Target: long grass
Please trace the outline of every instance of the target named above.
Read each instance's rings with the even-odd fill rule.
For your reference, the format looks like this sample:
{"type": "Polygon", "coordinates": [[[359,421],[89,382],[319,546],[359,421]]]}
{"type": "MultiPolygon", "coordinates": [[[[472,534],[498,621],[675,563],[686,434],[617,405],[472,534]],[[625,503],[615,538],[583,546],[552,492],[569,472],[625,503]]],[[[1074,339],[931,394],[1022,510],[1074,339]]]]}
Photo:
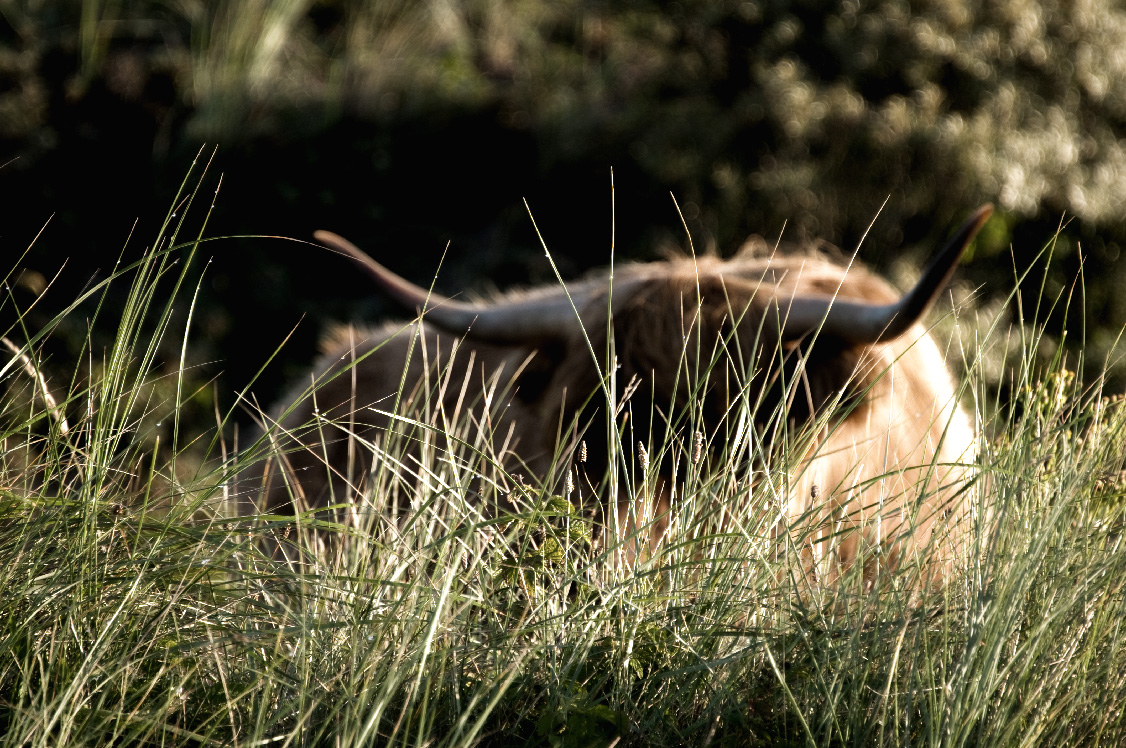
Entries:
{"type": "MultiPolygon", "coordinates": [[[[41,377],[40,344],[52,330],[7,329],[5,339],[24,341],[2,364],[4,454],[0,490],[0,743],[13,746],[122,745],[747,745],[1123,745],[1126,692],[1126,555],[1122,546],[1126,408],[1066,369],[1062,355],[1047,366],[1035,366],[1036,328],[1017,345],[1011,401],[989,403],[979,392],[980,474],[968,494],[981,519],[968,555],[947,585],[921,590],[905,576],[871,587],[857,577],[819,588],[801,571],[791,533],[778,531],[765,506],[787,465],[751,482],[746,469],[695,461],[692,444],[650,441],[651,462],[629,455],[635,492],[654,482],[662,450],[676,452],[687,467],[679,517],[666,543],[630,564],[579,508],[595,499],[581,474],[557,494],[500,473],[490,490],[508,492],[513,512],[489,517],[479,512],[480,468],[488,440],[464,417],[438,432],[414,423],[435,445],[412,463],[401,439],[378,442],[387,474],[372,481],[409,494],[411,512],[396,521],[379,511],[350,515],[234,516],[231,477],[261,454],[226,443],[231,415],[218,414],[204,459],[188,458],[177,426],[163,448],[149,434],[155,419],[174,419],[186,398],[183,356],[171,376],[156,364],[175,307],[191,309],[199,238],[181,239],[182,215],[170,218],[153,249],[88,292],[91,299],[126,286],[129,301],[120,321],[92,317],[91,325],[118,324],[112,350],[84,350],[66,387],[41,377]],[[713,519],[718,505],[727,506],[725,523],[713,519]]],[[[967,357],[972,362],[994,341],[986,338],[967,357]]]]}

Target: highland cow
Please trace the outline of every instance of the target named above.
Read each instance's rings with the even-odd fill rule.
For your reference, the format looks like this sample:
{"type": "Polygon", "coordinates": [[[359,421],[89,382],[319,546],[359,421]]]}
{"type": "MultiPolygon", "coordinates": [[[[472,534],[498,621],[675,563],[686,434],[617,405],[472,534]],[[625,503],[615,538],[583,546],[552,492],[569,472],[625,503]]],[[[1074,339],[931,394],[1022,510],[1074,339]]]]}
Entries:
{"type": "MultiPolygon", "coordinates": [[[[950,543],[965,523],[962,496],[975,448],[974,430],[961,406],[943,354],[920,320],[946,286],[965,249],[992,212],[989,205],[976,211],[933,259],[916,285],[903,296],[867,269],[808,253],[788,256],[689,257],[631,265],[575,283],[507,293],[483,304],[437,297],[392,273],[342,237],[317,231],[317,240],[351,258],[396,302],[419,315],[415,321],[369,329],[348,325],[331,334],[311,375],[270,415],[268,427],[276,453],[240,478],[243,511],[281,512],[351,503],[377,489],[367,483],[378,460],[414,461],[422,449],[444,449],[440,439],[420,438],[419,427],[432,437],[459,419],[477,424],[478,450],[490,453],[506,469],[557,482],[581,439],[591,459],[585,472],[604,487],[622,479],[619,469],[605,460],[622,433],[625,449],[663,429],[692,429],[678,436],[719,445],[739,412],[765,435],[773,424],[810,432],[783,511],[790,518],[821,512],[823,543],[809,543],[814,557],[831,544],[837,569],[853,565],[866,542],[886,549],[882,556],[893,564],[928,544],[950,543]],[[387,448],[387,439],[404,425],[415,430],[398,452],[387,448]],[[621,407],[608,420],[606,410],[631,399],[629,430],[621,407]],[[691,409],[690,419],[674,417],[682,409],[691,409]]],[[[644,502],[653,516],[649,542],[656,544],[667,527],[678,467],[668,461],[653,467],[659,478],[644,502]]],[[[623,528],[636,520],[635,492],[623,488],[617,511],[623,528]]]]}

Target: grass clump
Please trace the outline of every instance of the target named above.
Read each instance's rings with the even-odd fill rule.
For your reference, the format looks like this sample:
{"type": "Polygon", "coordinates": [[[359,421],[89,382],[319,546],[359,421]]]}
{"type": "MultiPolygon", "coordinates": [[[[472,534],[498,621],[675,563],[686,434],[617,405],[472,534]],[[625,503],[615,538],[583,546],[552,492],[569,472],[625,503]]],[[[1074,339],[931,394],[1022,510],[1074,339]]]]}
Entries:
{"type": "MultiPolygon", "coordinates": [[[[868,590],[855,573],[828,587],[813,586],[800,570],[791,532],[777,532],[762,506],[769,479],[751,484],[745,470],[691,468],[682,494],[685,508],[666,543],[626,564],[620,546],[582,511],[584,481],[564,483],[563,495],[504,475],[512,510],[483,516],[476,495],[481,453],[440,454],[421,465],[410,512],[398,521],[375,511],[343,523],[318,515],[233,517],[230,478],[244,465],[223,440],[221,414],[214,432],[190,443],[177,428],[176,411],[189,398],[182,364],[170,375],[157,368],[157,353],[192,282],[191,260],[200,240],[181,241],[172,218],[151,250],[89,292],[129,283],[130,295],[112,351],[86,351],[65,389],[41,379],[36,344],[51,332],[8,329],[5,337],[29,341],[3,366],[5,455],[0,480],[0,730],[3,745],[205,744],[540,745],[1120,745],[1125,738],[1126,660],[1119,623],[1126,618],[1126,556],[1122,548],[1126,407],[1066,370],[1062,358],[1036,371],[1031,338],[1013,369],[1012,401],[990,407],[978,478],[968,489],[980,519],[967,558],[946,586],[917,588],[907,570],[868,590]],[[715,524],[706,508],[726,504],[731,522],[715,524]],[[169,418],[174,425],[164,446],[150,433],[169,418]]],[[[663,446],[641,465],[638,485],[653,484],[663,446]]],[[[459,445],[477,444],[472,423],[449,426],[459,445]]]]}

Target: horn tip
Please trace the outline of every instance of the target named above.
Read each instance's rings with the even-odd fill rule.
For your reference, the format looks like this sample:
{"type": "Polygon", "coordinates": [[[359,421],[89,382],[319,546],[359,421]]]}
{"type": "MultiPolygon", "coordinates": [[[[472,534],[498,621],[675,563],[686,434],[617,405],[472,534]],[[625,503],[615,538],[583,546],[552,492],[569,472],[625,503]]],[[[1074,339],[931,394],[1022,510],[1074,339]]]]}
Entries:
{"type": "Polygon", "coordinates": [[[371,266],[374,262],[368,255],[347,239],[333,232],[325,230],[318,230],[313,232],[313,238],[334,252],[347,256],[367,267],[371,266]]]}
{"type": "Polygon", "coordinates": [[[975,210],[969,218],[965,220],[960,228],[956,233],[953,242],[953,246],[960,246],[959,254],[968,246],[994,213],[994,207],[992,203],[986,203],[975,210]]]}
{"type": "Polygon", "coordinates": [[[993,203],[986,203],[976,210],[972,216],[969,216],[969,221],[974,227],[974,233],[981,229],[985,222],[990,220],[990,216],[993,215],[993,203]]]}

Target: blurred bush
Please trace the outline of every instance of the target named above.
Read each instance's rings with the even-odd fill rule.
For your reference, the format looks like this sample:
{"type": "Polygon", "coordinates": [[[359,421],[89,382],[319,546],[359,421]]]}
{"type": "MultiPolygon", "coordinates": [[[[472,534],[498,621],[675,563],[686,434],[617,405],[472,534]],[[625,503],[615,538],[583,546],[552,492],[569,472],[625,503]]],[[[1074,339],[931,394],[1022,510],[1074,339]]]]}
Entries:
{"type": "MultiPolygon", "coordinates": [[[[0,8],[0,161],[15,215],[57,215],[33,268],[50,275],[47,258],[89,248],[76,276],[118,254],[125,228],[137,215],[159,215],[201,143],[218,143],[225,187],[208,233],[269,233],[305,238],[318,226],[341,231],[418,280],[429,278],[452,239],[439,287],[453,292],[486,279],[498,284],[550,278],[521,200],[524,196],[567,274],[607,261],[610,243],[609,169],[614,167],[618,250],[628,256],[652,258],[658,245],[685,241],[673,195],[697,247],[731,251],[752,233],[798,240],[822,237],[850,251],[865,235],[864,260],[892,272],[906,245],[915,261],[974,206],[992,200],[1000,209],[967,268],[964,289],[984,283],[984,308],[992,296],[1002,296],[1067,215],[1046,290],[1065,294],[1083,262],[1089,329],[1085,354],[1101,366],[1126,318],[1123,202],[1126,198],[1126,10],[1116,3],[968,2],[649,1],[412,0],[97,0],[79,4],[2,0],[0,8]],[[112,227],[102,239],[92,221],[112,227]]],[[[334,259],[305,247],[260,241],[218,246],[210,290],[209,350],[239,386],[304,312],[310,319],[294,343],[293,362],[307,362],[321,318],[379,314],[384,308],[334,259]],[[260,334],[248,345],[242,320],[253,314],[260,334]]],[[[10,232],[20,242],[39,229],[35,222],[10,232]]]]}
{"type": "Polygon", "coordinates": [[[931,223],[949,222],[985,196],[1016,214],[1065,211],[1085,221],[1120,223],[1126,186],[1126,151],[1117,136],[1126,120],[1126,12],[1113,3],[1056,4],[1020,0],[987,4],[956,2],[803,3],[799,2],[532,2],[485,0],[430,2],[219,2],[213,14],[194,13],[202,38],[192,62],[193,132],[211,140],[276,131],[285,112],[312,104],[324,117],[306,123],[313,129],[346,113],[379,122],[435,109],[497,107],[502,126],[532,129],[548,163],[587,158],[610,141],[654,179],[684,191],[682,197],[714,216],[711,229],[730,241],[742,239],[745,223],[772,227],[785,218],[799,234],[838,236],[861,233],[889,194],[884,223],[895,225],[924,214],[931,223]]]}

